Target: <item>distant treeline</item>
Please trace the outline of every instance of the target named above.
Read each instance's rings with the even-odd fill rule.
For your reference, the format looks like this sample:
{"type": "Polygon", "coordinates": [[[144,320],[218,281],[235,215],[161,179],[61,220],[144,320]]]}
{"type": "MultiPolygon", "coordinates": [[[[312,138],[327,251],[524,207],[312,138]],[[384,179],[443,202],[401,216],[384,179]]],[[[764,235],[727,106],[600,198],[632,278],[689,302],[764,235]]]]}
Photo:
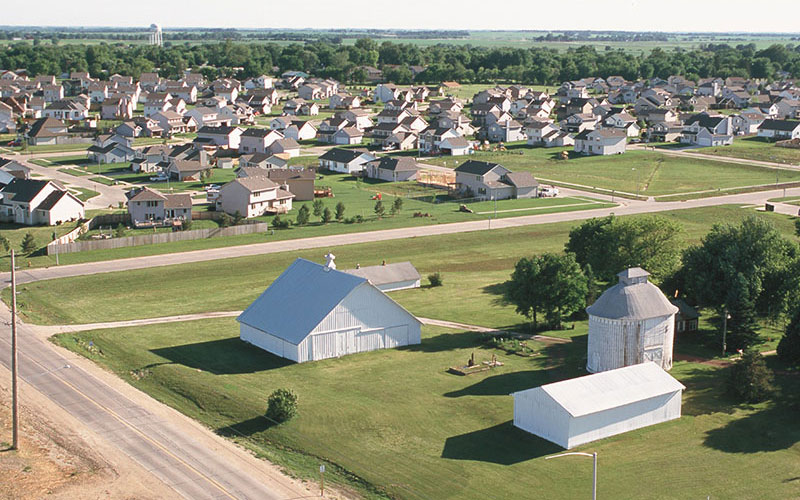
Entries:
{"type": "Polygon", "coordinates": [[[246,77],[274,73],[274,66],[278,71],[299,70],[356,84],[366,80],[365,65],[383,68],[386,79],[402,84],[411,83],[413,78],[409,66],[424,66],[428,69],[415,77],[419,83],[435,83],[448,80],[479,83],[500,81],[550,85],[585,77],[620,75],[630,80],[681,75],[693,80],[705,77],[722,77],[735,76],[773,79],[784,76],[800,77],[800,45],[774,45],[759,51],[754,44],[744,44],[733,47],[725,44],[709,44],[700,49],[667,51],[657,48],[646,54],[635,55],[619,50],[598,51],[589,46],[561,51],[545,48],[495,48],[439,44],[427,47],[411,44],[362,38],[351,45],[323,42],[282,44],[270,43],[247,44],[229,41],[191,45],[166,42],[164,48],[118,43],[52,45],[48,43],[14,44],[0,52],[0,68],[9,69],[26,68],[32,74],[59,74],[72,71],[88,71],[96,77],[116,73],[134,76],[158,69],[163,76],[174,78],[181,76],[187,68],[200,69],[209,78],[224,76],[246,77]]]}
{"type": "Polygon", "coordinates": [[[580,41],[603,42],[631,42],[654,41],[668,41],[669,37],[666,33],[646,32],[615,32],[577,31],[565,31],[563,32],[551,32],[544,35],[532,38],[533,41],[546,42],[573,42],[580,41]]]}

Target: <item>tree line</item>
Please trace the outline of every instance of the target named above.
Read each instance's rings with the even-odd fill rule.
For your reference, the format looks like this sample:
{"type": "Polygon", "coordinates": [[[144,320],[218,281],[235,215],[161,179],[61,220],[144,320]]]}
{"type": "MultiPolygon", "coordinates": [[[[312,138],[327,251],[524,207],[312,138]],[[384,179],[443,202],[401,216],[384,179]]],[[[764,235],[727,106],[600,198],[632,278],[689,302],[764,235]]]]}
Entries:
{"type": "Polygon", "coordinates": [[[619,50],[598,50],[588,45],[563,51],[540,47],[527,48],[459,46],[440,44],[425,47],[414,44],[361,38],[351,45],[328,40],[300,43],[240,43],[229,40],[199,44],[166,42],[164,47],[111,43],[57,45],[53,43],[13,44],[0,53],[0,67],[7,69],[26,68],[31,75],[86,71],[97,77],[118,73],[137,77],[142,73],[158,69],[163,76],[178,79],[187,68],[198,68],[209,78],[228,76],[243,78],[289,70],[299,70],[349,83],[364,83],[367,76],[363,66],[383,67],[386,78],[400,84],[419,83],[435,83],[451,80],[467,83],[517,82],[529,84],[553,85],[581,78],[620,75],[630,80],[678,75],[691,79],[734,76],[773,79],[785,74],[800,78],[800,45],[776,44],[759,51],[753,43],[733,46],[712,43],[700,49],[667,51],[657,48],[646,54],[632,54],[619,50]],[[416,75],[409,70],[408,66],[425,66],[426,70],[416,75]]]}

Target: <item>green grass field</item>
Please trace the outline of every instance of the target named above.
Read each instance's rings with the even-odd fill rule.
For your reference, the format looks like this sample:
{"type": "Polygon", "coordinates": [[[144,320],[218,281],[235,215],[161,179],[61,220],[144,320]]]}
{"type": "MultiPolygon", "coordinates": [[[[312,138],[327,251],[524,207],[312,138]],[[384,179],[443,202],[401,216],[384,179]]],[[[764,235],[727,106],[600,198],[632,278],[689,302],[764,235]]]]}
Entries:
{"type": "MultiPolygon", "coordinates": [[[[560,148],[549,149],[520,146],[505,152],[481,152],[471,155],[472,159],[499,163],[512,170],[527,170],[538,178],[636,194],[643,196],[660,196],[741,187],[779,182],[800,182],[800,171],[780,170],[699,159],[676,157],[648,151],[628,151],[622,155],[606,156],[572,156],[568,161],[558,159],[561,151],[570,149],[560,148]]],[[[451,158],[442,157],[426,161],[430,163],[454,167],[467,160],[455,160],[451,158]]]]}
{"type": "MultiPolygon", "coordinates": [[[[591,461],[545,460],[545,456],[561,451],[557,446],[513,427],[512,392],[585,374],[586,329],[573,330],[572,343],[556,347],[528,341],[541,356],[525,358],[481,346],[478,334],[425,327],[422,345],[360,354],[306,364],[292,364],[240,341],[233,318],[58,335],[56,342],[99,363],[136,387],[303,478],[313,480],[319,463],[328,463],[327,479],[358,490],[368,498],[529,498],[533,490],[536,498],[581,498],[590,495],[591,461]],[[299,414],[291,422],[275,426],[263,417],[267,396],[276,388],[289,388],[299,395],[299,414]],[[478,362],[496,356],[505,366],[465,378],[447,373],[447,367],[466,362],[473,354],[478,362]]],[[[800,493],[796,477],[800,461],[800,433],[790,401],[800,387],[796,375],[781,375],[778,379],[782,392],[776,402],[750,406],[736,405],[721,394],[726,370],[678,361],[671,373],[687,387],[681,419],[580,446],[575,450],[599,453],[598,493],[604,498],[642,498],[642,477],[647,477],[647,498],[794,498],[800,493]]],[[[451,309],[463,308],[453,300],[451,309]]]]}
{"type": "Polygon", "coordinates": [[[79,187],[75,187],[71,189],[73,189],[79,192],[76,196],[82,201],[86,201],[101,194],[96,191],[85,188],[79,187]]]}
{"type": "Polygon", "coordinates": [[[731,146],[702,148],[694,150],[699,153],[761,161],[781,163],[796,165],[800,165],[800,149],[796,149],[781,147],[777,147],[774,142],[770,142],[758,137],[747,137],[745,138],[736,138],[731,146]]]}
{"type": "MultiPolygon", "coordinates": [[[[45,246],[54,239],[53,236],[59,237],[71,231],[77,227],[77,223],[73,222],[54,226],[28,226],[10,223],[0,223],[0,234],[9,240],[11,247],[15,249],[18,259],[25,261],[25,266],[27,266],[27,262],[38,257],[21,254],[21,243],[26,233],[31,233],[34,237],[38,247],[41,248],[45,246]]],[[[10,258],[4,252],[0,259],[3,263],[4,268],[8,269],[10,266],[9,262],[10,258]]]]}

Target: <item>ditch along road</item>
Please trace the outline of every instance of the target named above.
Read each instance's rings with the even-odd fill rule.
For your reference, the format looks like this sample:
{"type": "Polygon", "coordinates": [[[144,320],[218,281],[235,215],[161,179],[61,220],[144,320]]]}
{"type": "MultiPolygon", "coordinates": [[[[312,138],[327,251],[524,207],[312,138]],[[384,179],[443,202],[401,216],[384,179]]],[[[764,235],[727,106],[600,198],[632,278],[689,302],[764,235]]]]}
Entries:
{"type": "MultiPolygon", "coordinates": [[[[304,238],[165,254],[42,268],[19,269],[17,279],[19,284],[49,279],[114,272],[242,257],[319,248],[325,250],[335,247],[354,244],[386,241],[410,238],[502,229],[560,222],[584,220],[613,214],[617,216],[654,213],[675,210],[716,206],[729,204],[753,206],[763,206],[768,199],[782,197],[784,189],[713,197],[684,201],[665,202],[625,200],[615,207],[578,211],[442,224],[304,238]]],[[[782,213],[797,214],[799,207],[776,203],[776,210],[782,213]]],[[[800,196],[800,188],[785,189],[786,196],[800,196]]],[[[8,271],[0,274],[0,280],[8,282],[10,278],[8,271]]],[[[565,195],[578,191],[563,190],[565,195]]]]}

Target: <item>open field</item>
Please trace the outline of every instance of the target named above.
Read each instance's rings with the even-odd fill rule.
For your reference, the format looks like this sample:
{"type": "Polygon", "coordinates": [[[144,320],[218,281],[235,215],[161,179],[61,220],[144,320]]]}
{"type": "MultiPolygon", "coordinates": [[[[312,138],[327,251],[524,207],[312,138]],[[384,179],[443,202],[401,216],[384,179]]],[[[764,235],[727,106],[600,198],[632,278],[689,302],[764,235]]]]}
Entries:
{"type": "MultiPolygon", "coordinates": [[[[479,334],[424,327],[422,345],[360,354],[306,364],[292,364],[239,341],[236,320],[224,319],[58,335],[55,341],[101,364],[145,392],[305,478],[312,479],[319,463],[328,463],[328,479],[356,486],[369,498],[462,498],[466,495],[493,498],[524,498],[535,490],[538,498],[578,498],[590,495],[591,462],[544,461],[544,456],[560,451],[558,447],[513,427],[512,392],[584,374],[586,340],[585,327],[571,331],[572,344],[549,345],[528,341],[541,356],[525,358],[481,346],[479,334]],[[263,416],[267,396],[276,388],[290,388],[299,395],[299,414],[292,421],[274,427],[263,416]],[[446,367],[465,362],[473,353],[478,361],[496,356],[505,365],[467,378],[445,373],[446,367]]],[[[578,451],[598,451],[601,466],[597,489],[606,498],[635,498],[641,496],[641,477],[648,477],[648,498],[791,498],[800,494],[796,476],[800,435],[789,399],[800,386],[795,375],[779,375],[782,402],[736,406],[720,392],[727,370],[678,361],[671,372],[687,387],[681,419],[578,447],[578,451]]]]}
{"type": "Polygon", "coordinates": [[[743,138],[736,138],[731,146],[701,148],[694,150],[699,153],[738,158],[761,161],[783,163],[794,165],[800,165],[800,149],[796,149],[781,147],[777,147],[774,142],[770,142],[758,137],[747,137],[743,138]]]}
{"type": "MultiPolygon", "coordinates": [[[[501,328],[518,328],[523,319],[510,307],[498,304],[503,282],[507,281],[518,258],[548,251],[562,251],[570,230],[577,222],[530,226],[487,232],[483,231],[406,239],[400,245],[395,241],[380,242],[196,263],[31,283],[20,286],[18,300],[20,311],[26,321],[41,324],[73,324],[146,318],[150,317],[243,309],[298,256],[318,262],[329,249],[337,256],[337,266],[342,269],[378,264],[385,258],[389,263],[410,260],[425,278],[429,273],[441,272],[444,279],[443,287],[398,292],[392,295],[416,315],[501,328]]],[[[759,213],[730,206],[665,212],[660,214],[680,223],[685,228],[681,236],[684,245],[698,242],[714,223],[739,220],[754,213],[771,221],[787,236],[794,237],[794,224],[790,217],[773,213],[759,213]]]]}
{"type": "MultiPolygon", "coordinates": [[[[780,170],[699,159],[670,156],[648,151],[628,151],[622,155],[606,156],[571,156],[569,160],[559,160],[560,153],[569,148],[530,148],[526,146],[518,146],[506,152],[479,152],[472,155],[472,159],[499,163],[513,171],[522,170],[530,171],[537,178],[631,193],[638,193],[642,196],[659,196],[725,188],[732,188],[779,182],[800,182],[800,171],[780,170]]],[[[454,167],[467,160],[442,157],[425,161],[429,163],[454,167]]]]}

